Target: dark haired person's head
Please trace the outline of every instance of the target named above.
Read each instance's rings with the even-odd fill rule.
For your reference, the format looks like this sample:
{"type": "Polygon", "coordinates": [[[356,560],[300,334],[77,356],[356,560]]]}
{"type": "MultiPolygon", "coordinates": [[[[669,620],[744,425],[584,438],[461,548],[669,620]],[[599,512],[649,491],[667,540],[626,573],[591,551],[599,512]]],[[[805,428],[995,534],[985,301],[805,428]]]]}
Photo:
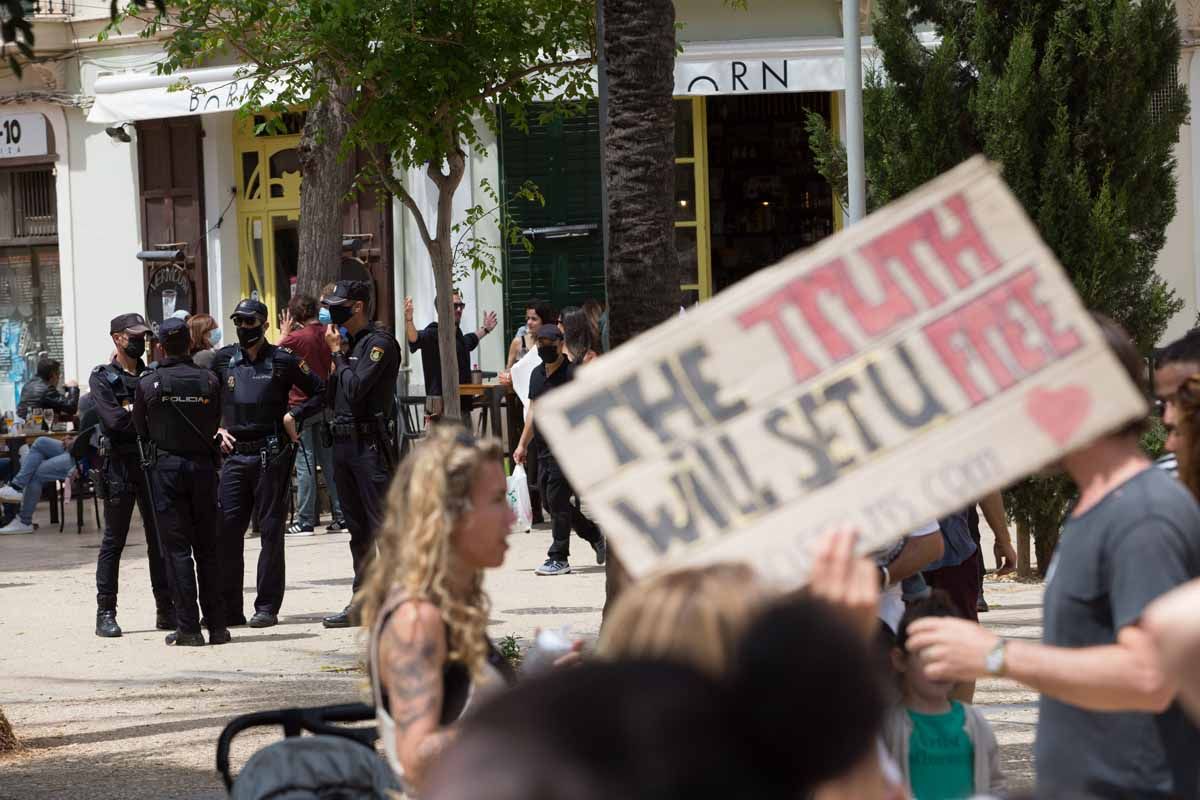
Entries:
{"type": "Polygon", "coordinates": [[[917,620],[928,617],[961,617],[949,596],[944,591],[934,590],[930,595],[913,603],[908,606],[899,624],[896,637],[896,643],[891,652],[892,665],[898,676],[901,694],[906,702],[916,701],[922,704],[938,704],[947,702],[955,682],[934,680],[927,675],[920,653],[910,652],[907,648],[909,626],[917,620]]]}
{"type": "Polygon", "coordinates": [[[182,357],[190,354],[190,348],[191,344],[189,336],[180,334],[168,336],[161,340],[161,345],[166,356],[171,357],[182,357]]]}
{"type": "Polygon", "coordinates": [[[1172,428],[1173,448],[1178,458],[1179,476],[1195,497],[1200,500],[1200,373],[1186,379],[1176,390],[1172,399],[1172,428]]]}
{"type": "Polygon", "coordinates": [[[583,304],[582,309],[589,317],[598,328],[600,321],[603,314],[603,307],[600,302],[593,298],[588,298],[583,304]]]}
{"type": "MultiPolygon", "coordinates": [[[[1114,320],[1100,313],[1092,312],[1092,318],[1100,328],[1106,343],[1142,397],[1149,399],[1149,387],[1147,363],[1138,350],[1123,327],[1114,320]]],[[[1147,431],[1150,419],[1143,415],[1113,432],[1113,436],[1138,438],[1147,431]]]]}
{"type": "Polygon", "coordinates": [[[723,684],[683,665],[649,662],[589,663],[526,681],[489,702],[463,723],[460,737],[433,771],[424,796],[430,800],[453,800],[486,796],[491,800],[589,800],[593,798],[621,798],[625,800],[681,800],[770,797],[770,792],[741,724],[745,721],[735,708],[736,699],[723,684]],[[568,776],[563,782],[546,778],[546,769],[568,776]]]}
{"type": "Polygon", "coordinates": [[[303,293],[297,293],[291,297],[288,303],[288,312],[294,321],[302,325],[307,324],[316,319],[318,312],[318,302],[316,298],[303,293]]]}
{"type": "Polygon", "coordinates": [[[578,307],[568,307],[561,312],[561,325],[564,335],[566,351],[572,362],[581,362],[589,352],[595,353],[599,351],[599,331],[589,315],[582,309],[578,307]]]}
{"type": "Polygon", "coordinates": [[[556,324],[559,318],[558,311],[549,303],[539,299],[532,299],[526,304],[525,315],[525,325],[527,333],[532,337],[536,338],[537,332],[543,324],[556,324]]]}
{"type": "Polygon", "coordinates": [[[820,785],[860,769],[878,769],[875,744],[883,723],[885,702],[878,666],[866,643],[838,609],[807,595],[792,595],[770,607],[746,631],[735,661],[733,678],[738,708],[754,718],[746,727],[762,762],[771,766],[771,778],[784,796],[798,797],[820,785]]]}
{"type": "Polygon", "coordinates": [[[54,359],[44,357],[38,360],[36,371],[36,376],[52,386],[57,383],[58,379],[61,375],[61,366],[60,362],[54,359]]]}
{"type": "Polygon", "coordinates": [[[1167,431],[1166,449],[1177,453],[1180,445],[1177,435],[1178,415],[1177,394],[1186,380],[1200,373],[1200,327],[1190,331],[1183,337],[1156,351],[1154,355],[1153,389],[1157,410],[1167,431]]]}

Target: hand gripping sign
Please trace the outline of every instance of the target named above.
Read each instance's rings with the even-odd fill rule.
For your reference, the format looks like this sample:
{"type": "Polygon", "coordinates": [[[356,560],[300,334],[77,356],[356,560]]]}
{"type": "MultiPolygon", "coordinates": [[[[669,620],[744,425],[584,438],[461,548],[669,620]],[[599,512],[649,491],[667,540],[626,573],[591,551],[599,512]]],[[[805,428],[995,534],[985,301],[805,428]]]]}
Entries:
{"type": "Polygon", "coordinates": [[[993,167],[980,157],[958,167],[817,246],[752,276],[680,318],[669,320],[599,360],[569,384],[538,401],[537,422],[570,479],[634,576],[685,565],[744,559],[781,586],[804,582],[812,538],[837,525],[854,526],[863,550],[876,550],[923,523],[945,515],[1058,459],[1069,451],[1145,412],[1145,402],[1115,360],[1057,262],[993,167]]]}

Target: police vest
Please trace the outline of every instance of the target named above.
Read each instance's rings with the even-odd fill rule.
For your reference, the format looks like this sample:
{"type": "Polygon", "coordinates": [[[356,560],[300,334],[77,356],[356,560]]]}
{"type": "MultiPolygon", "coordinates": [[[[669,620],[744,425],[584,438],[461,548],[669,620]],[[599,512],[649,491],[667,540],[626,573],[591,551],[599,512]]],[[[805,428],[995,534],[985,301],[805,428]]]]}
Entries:
{"type": "Polygon", "coordinates": [[[280,421],[286,411],[290,383],[287,376],[286,352],[275,346],[267,356],[266,363],[257,365],[247,361],[244,350],[239,347],[229,361],[225,370],[224,407],[226,428],[232,432],[256,431],[266,435],[278,433],[280,421]]]}
{"type": "MultiPolygon", "coordinates": [[[[110,388],[118,404],[128,408],[132,407],[136,388],[141,376],[129,374],[113,363],[109,362],[96,368],[110,388]]],[[[136,441],[136,434],[131,431],[110,431],[101,420],[101,432],[115,443],[120,444],[128,444],[136,441]]]]}
{"type": "Polygon", "coordinates": [[[157,384],[157,402],[148,403],[147,418],[150,437],[159,448],[179,455],[212,455],[216,452],[213,440],[219,426],[215,401],[208,373],[198,370],[177,374],[169,367],[154,370],[154,379],[157,384]]]}

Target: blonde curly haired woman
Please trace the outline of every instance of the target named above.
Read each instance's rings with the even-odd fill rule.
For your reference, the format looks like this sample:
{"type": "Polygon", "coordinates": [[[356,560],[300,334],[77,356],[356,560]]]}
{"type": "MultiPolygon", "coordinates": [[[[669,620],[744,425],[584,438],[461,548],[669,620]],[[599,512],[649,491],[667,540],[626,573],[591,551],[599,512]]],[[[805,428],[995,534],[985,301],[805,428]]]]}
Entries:
{"type": "Polygon", "coordinates": [[[507,548],[506,540],[515,518],[507,502],[501,447],[495,440],[477,441],[459,425],[435,428],[404,461],[389,491],[387,517],[377,536],[378,553],[355,600],[369,634],[369,662],[379,730],[389,764],[410,791],[420,788],[430,766],[455,735],[453,724],[480,695],[512,681],[512,671],[485,635],[491,603],[482,588],[484,570],[502,565],[507,548]]]}

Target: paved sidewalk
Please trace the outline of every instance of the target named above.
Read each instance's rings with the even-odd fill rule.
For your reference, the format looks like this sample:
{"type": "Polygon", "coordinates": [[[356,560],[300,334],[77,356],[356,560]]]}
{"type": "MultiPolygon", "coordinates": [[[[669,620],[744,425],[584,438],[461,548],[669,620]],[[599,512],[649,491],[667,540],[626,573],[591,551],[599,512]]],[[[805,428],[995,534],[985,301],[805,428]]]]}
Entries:
{"type": "MultiPolygon", "coordinates": [[[[28,749],[23,755],[0,759],[0,800],[189,798],[224,798],[215,767],[215,742],[224,723],[237,714],[289,706],[350,702],[364,698],[363,643],[359,630],[323,630],[319,618],[344,606],[350,593],[351,571],[347,534],[287,540],[288,588],[279,627],[261,630],[234,628],[232,644],[220,647],[170,649],[155,629],[143,534],[133,529],[122,563],[118,619],[126,634],[118,640],[94,637],[95,561],[101,536],[91,527],[76,536],[70,523],[67,531],[0,538],[0,703],[28,749]]],[[[526,646],[537,628],[569,625],[576,636],[592,639],[598,630],[604,593],[604,575],[586,544],[574,539],[575,573],[547,579],[534,574],[551,539],[548,529],[513,535],[505,568],[488,577],[493,605],[490,632],[494,639],[516,634],[526,646]]],[[[1036,711],[1034,696],[1006,682],[982,682],[978,699],[995,725],[1016,784],[1026,785],[1032,772],[1028,757],[1036,711]]],[[[1041,587],[989,582],[988,598],[997,610],[985,616],[987,623],[1013,636],[1040,637],[1041,587]]],[[[278,732],[240,735],[234,747],[234,765],[281,736],[278,732]]],[[[247,575],[252,579],[260,543],[246,540],[247,575]]],[[[246,610],[251,610],[253,587],[247,587],[246,610]]]]}

